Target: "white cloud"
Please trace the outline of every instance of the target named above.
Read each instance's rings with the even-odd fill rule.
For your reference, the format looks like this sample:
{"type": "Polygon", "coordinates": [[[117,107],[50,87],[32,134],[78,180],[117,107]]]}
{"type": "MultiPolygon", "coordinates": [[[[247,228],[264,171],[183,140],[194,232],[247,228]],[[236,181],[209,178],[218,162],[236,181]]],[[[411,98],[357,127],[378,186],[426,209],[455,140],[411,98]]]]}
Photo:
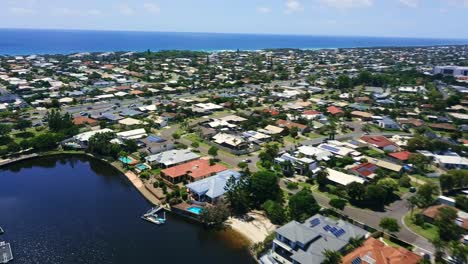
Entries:
{"type": "Polygon", "coordinates": [[[154,3],[152,3],[146,2],[148,3],[144,3],[144,5],[143,5],[146,11],[152,14],[158,14],[162,11],[161,10],[160,6],[154,3]]]}
{"type": "Polygon", "coordinates": [[[297,12],[303,11],[304,9],[301,3],[297,0],[286,0],[285,7],[286,5],[286,10],[284,11],[288,14],[291,14],[297,12]]]}
{"type": "Polygon", "coordinates": [[[36,11],[30,8],[18,7],[11,7],[7,10],[9,10],[9,12],[15,15],[31,15],[36,13],[36,11]]]}
{"type": "Polygon", "coordinates": [[[126,4],[121,4],[115,7],[117,8],[117,9],[122,15],[131,16],[135,14],[135,10],[128,5],[126,4]]]}
{"type": "Polygon", "coordinates": [[[341,9],[358,8],[360,8],[369,7],[373,5],[373,0],[319,0],[321,4],[322,4],[329,7],[341,9]]]}
{"type": "Polygon", "coordinates": [[[265,14],[270,13],[272,12],[271,8],[267,7],[258,7],[257,10],[258,13],[265,14]]]}
{"type": "Polygon", "coordinates": [[[411,8],[415,8],[419,7],[419,0],[399,0],[399,2],[403,5],[411,8]]]}

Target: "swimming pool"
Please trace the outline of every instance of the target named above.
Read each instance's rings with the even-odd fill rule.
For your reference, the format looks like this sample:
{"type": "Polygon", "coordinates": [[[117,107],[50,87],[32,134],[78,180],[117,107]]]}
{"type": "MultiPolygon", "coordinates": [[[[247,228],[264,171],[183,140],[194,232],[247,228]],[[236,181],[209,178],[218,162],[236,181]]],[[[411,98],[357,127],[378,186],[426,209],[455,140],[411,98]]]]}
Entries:
{"type": "Polygon", "coordinates": [[[144,164],[139,164],[135,166],[140,170],[143,171],[149,168],[144,164]]]}
{"type": "Polygon", "coordinates": [[[191,207],[187,208],[187,211],[191,212],[195,214],[200,215],[202,213],[203,209],[204,208],[196,207],[191,207]]]}
{"type": "Polygon", "coordinates": [[[129,157],[120,157],[119,160],[125,164],[130,164],[134,162],[135,162],[135,160],[129,157]]]}

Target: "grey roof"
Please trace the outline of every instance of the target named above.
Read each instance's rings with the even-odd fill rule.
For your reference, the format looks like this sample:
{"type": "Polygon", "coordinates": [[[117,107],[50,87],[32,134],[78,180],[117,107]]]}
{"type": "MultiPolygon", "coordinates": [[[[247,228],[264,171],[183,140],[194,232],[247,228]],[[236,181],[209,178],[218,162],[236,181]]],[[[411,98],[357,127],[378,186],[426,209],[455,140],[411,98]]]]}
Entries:
{"type": "Polygon", "coordinates": [[[222,196],[226,192],[225,188],[228,181],[230,179],[233,177],[239,179],[241,175],[239,172],[230,170],[225,170],[211,177],[206,178],[202,180],[191,183],[185,186],[193,192],[197,193],[199,195],[205,195],[212,199],[222,196]]]}
{"type": "Polygon", "coordinates": [[[301,264],[320,264],[323,260],[323,252],[326,250],[338,251],[344,248],[348,243],[350,238],[364,237],[368,232],[361,228],[350,223],[340,220],[336,221],[318,214],[306,220],[303,224],[293,221],[279,228],[276,232],[291,241],[297,242],[304,246],[303,248],[299,248],[293,252],[291,258],[301,264]],[[342,229],[344,233],[338,236],[324,228],[328,225],[333,228],[342,229]],[[311,224],[313,220],[316,224],[311,224]]]}
{"type": "Polygon", "coordinates": [[[190,151],[185,149],[181,150],[175,149],[177,150],[171,150],[167,151],[154,155],[149,156],[144,159],[149,162],[154,162],[165,165],[166,166],[171,166],[173,165],[182,163],[193,160],[198,159],[200,156],[190,151]]]}

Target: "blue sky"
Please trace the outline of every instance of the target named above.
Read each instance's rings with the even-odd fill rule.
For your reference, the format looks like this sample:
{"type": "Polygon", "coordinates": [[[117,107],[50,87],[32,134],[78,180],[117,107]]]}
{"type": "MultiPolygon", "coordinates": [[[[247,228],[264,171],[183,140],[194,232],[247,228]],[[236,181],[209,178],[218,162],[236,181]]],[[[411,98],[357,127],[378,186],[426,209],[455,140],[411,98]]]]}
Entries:
{"type": "Polygon", "coordinates": [[[468,38],[468,0],[129,0],[125,1],[113,0],[0,0],[0,28],[86,29],[107,30],[179,31],[186,32],[208,32],[327,35],[424,37],[441,38],[468,38]]]}

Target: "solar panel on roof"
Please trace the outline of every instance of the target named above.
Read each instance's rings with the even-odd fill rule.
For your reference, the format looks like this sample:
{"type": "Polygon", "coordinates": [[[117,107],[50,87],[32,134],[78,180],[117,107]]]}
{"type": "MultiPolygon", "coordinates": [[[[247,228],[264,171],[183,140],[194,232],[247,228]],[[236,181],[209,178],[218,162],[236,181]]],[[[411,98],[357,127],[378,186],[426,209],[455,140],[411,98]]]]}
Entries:
{"type": "Polygon", "coordinates": [[[350,263],[355,264],[361,264],[362,262],[361,258],[359,257],[356,258],[350,263]]]}
{"type": "Polygon", "coordinates": [[[332,227],[328,225],[327,225],[322,228],[326,231],[329,231],[332,227]]]}
{"type": "Polygon", "coordinates": [[[336,227],[332,227],[329,231],[332,233],[336,232],[338,229],[336,227]]]}
{"type": "Polygon", "coordinates": [[[148,136],[147,140],[151,142],[155,142],[160,143],[165,141],[165,140],[157,136],[151,135],[149,136],[148,136]]]}
{"type": "Polygon", "coordinates": [[[311,227],[314,227],[320,224],[320,219],[318,218],[314,218],[316,219],[313,219],[310,221],[311,227]]]}
{"type": "Polygon", "coordinates": [[[333,147],[328,145],[322,145],[322,149],[323,148],[332,152],[339,152],[339,149],[333,147]]]}
{"type": "Polygon", "coordinates": [[[337,237],[339,237],[343,235],[344,233],[345,235],[345,230],[344,230],[340,228],[341,229],[338,229],[334,232],[332,233],[337,237]]]}

